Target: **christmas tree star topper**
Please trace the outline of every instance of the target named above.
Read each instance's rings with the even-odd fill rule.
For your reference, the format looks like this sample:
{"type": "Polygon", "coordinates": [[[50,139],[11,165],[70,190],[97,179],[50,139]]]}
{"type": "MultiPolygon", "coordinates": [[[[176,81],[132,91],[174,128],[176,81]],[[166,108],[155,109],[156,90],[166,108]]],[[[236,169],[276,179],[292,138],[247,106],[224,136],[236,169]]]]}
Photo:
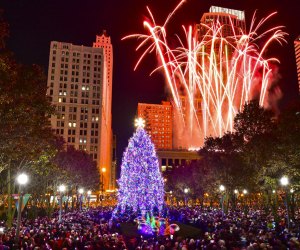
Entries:
{"type": "Polygon", "coordinates": [[[140,128],[144,128],[145,126],[145,120],[144,119],[139,117],[140,118],[135,119],[135,127],[140,128]]]}

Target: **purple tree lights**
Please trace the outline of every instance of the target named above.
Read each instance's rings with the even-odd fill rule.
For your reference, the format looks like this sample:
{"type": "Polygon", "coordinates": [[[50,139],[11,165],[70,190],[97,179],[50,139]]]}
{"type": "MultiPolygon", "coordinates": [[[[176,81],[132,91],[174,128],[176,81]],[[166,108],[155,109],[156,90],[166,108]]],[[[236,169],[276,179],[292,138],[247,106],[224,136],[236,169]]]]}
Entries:
{"type": "Polygon", "coordinates": [[[137,130],[130,139],[127,147],[123,155],[121,170],[121,176],[118,182],[119,187],[118,196],[118,207],[123,213],[127,208],[132,209],[132,212],[140,212],[143,216],[148,212],[152,213],[156,209],[161,212],[164,202],[164,187],[162,175],[159,169],[159,165],[154,146],[150,138],[144,129],[144,121],[140,118],[136,120],[137,130]]]}

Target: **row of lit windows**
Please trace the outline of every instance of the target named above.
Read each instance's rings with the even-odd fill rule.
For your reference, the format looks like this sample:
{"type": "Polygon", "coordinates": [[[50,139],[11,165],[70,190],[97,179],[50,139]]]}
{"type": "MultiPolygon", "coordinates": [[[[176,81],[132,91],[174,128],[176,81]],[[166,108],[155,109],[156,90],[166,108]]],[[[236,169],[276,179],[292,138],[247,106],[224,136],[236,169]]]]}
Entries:
{"type": "MultiPolygon", "coordinates": [[[[68,69],[69,62],[68,58],[61,58],[61,68],[64,69],[68,69]]],[[[80,62],[79,59],[74,59],[73,57],[72,64],[72,69],[76,69],[79,70],[79,66],[80,62]]],[[[56,64],[55,61],[56,58],[54,56],[52,59],[52,65],[51,63],[52,69],[53,71],[50,72],[54,73],[54,69],[56,64]]],[[[94,65],[96,65],[100,66],[102,62],[103,61],[94,61],[94,65]]],[[[90,71],[90,66],[84,65],[83,68],[83,70],[87,70],[90,71]]],[[[96,67],[94,67],[94,71],[100,71],[101,69],[102,68],[96,67]]],[[[86,64],[90,64],[90,61],[88,60],[84,60],[83,63],[86,64]]]]}
{"type": "Polygon", "coordinates": [[[146,119],[150,121],[161,121],[161,119],[165,119],[163,120],[170,121],[167,119],[169,119],[173,116],[170,114],[162,114],[158,115],[154,114],[153,115],[149,115],[145,116],[146,119]]]}
{"type": "Polygon", "coordinates": [[[153,138],[157,138],[155,139],[160,138],[164,138],[162,139],[166,138],[166,140],[170,140],[168,139],[172,138],[172,134],[170,133],[166,133],[165,135],[155,134],[151,133],[150,136],[153,138]]]}
{"type": "MultiPolygon", "coordinates": [[[[80,137],[79,142],[81,145],[79,145],[79,149],[83,149],[86,150],[86,145],[82,145],[83,144],[87,144],[87,143],[86,139],[81,138],[80,137]]],[[[68,137],[68,140],[67,138],[68,143],[75,143],[76,139],[75,137],[68,137]]],[[[97,152],[97,146],[91,146],[91,149],[94,149],[90,151],[94,152],[97,152]]],[[[98,154],[93,154],[96,155],[98,154]]]]}
{"type": "MultiPolygon", "coordinates": [[[[80,84],[77,77],[76,79],[75,77],[76,82],[79,82],[76,84],[59,83],[59,88],[62,88],[67,89],[68,86],[71,86],[71,89],[78,89],[78,84],[80,84]]],[[[98,86],[93,86],[93,90],[96,91],[94,90],[100,91],[100,87],[99,86],[97,87],[98,86]]],[[[82,90],[89,90],[89,89],[88,85],[83,85],[86,87],[82,87],[82,90]]],[[[100,80],[98,80],[94,79],[93,82],[95,84],[100,84],[100,80]]],[[[50,82],[50,87],[54,88],[54,82],[50,82]]],[[[87,79],[83,79],[83,83],[88,83],[90,82],[85,80],[87,79]]],[[[51,80],[54,80],[54,76],[52,77],[51,75],[51,80]]],[[[72,78],[72,82],[74,82],[74,78],[72,78]]]]}
{"type": "Polygon", "coordinates": [[[170,149],[172,147],[171,144],[166,145],[164,144],[160,144],[162,145],[157,145],[156,148],[161,149],[170,149]]]}
{"type": "MultiPolygon", "coordinates": [[[[69,51],[66,51],[62,50],[61,53],[62,56],[67,56],[71,55],[69,53],[69,51]]],[[[79,52],[74,52],[72,53],[73,57],[80,57],[81,53],[79,52]]],[[[84,58],[91,58],[91,54],[85,53],[83,54],[84,58]]],[[[96,59],[99,59],[103,56],[99,55],[94,55],[95,60],[96,59]]],[[[68,49],[68,46],[67,45],[63,45],[63,49],[68,49]]],[[[54,55],[58,54],[55,52],[57,52],[56,50],[52,50],[53,55],[54,55]]],[[[57,46],[55,43],[56,46],[53,46],[53,48],[57,48],[57,46]]]]}
{"type": "Polygon", "coordinates": [[[164,130],[170,130],[168,129],[172,128],[172,124],[170,123],[162,123],[156,122],[158,123],[152,123],[149,125],[147,126],[146,124],[146,129],[154,129],[159,131],[164,130]]]}
{"type": "MultiPolygon", "coordinates": [[[[84,85],[81,87],[82,91],[88,91],[90,90],[90,86],[88,85],[84,85]]],[[[59,88],[62,88],[67,89],[68,84],[64,83],[65,84],[61,83],[60,82],[59,88]]],[[[70,87],[71,85],[71,89],[78,89],[78,84],[71,84],[70,87]]],[[[100,87],[99,86],[97,87],[98,86],[93,86],[93,91],[100,91],[100,87]]],[[[53,87],[53,83],[51,83],[51,87],[53,87]]]]}
{"type": "MultiPolygon", "coordinates": [[[[80,115],[80,121],[88,121],[88,115],[80,115]]],[[[69,114],[69,120],[75,120],[77,119],[77,115],[75,114],[69,114]]],[[[57,119],[61,119],[64,120],[65,118],[65,114],[61,113],[63,114],[57,114],[57,119]]],[[[96,122],[99,120],[99,117],[97,116],[92,116],[91,119],[92,123],[93,122],[97,121],[96,122]]],[[[75,126],[71,125],[72,124],[70,121],[69,126],[70,127],[74,126],[73,127],[75,126]]]]}
{"type": "Polygon", "coordinates": [[[195,160],[179,159],[169,159],[163,158],[161,159],[162,165],[167,166],[165,165],[172,166],[179,166],[181,164],[185,165],[187,163],[192,161],[196,161],[195,160]]]}
{"type": "Polygon", "coordinates": [[[148,117],[152,117],[154,116],[156,117],[169,114],[172,114],[172,111],[170,110],[158,111],[160,110],[150,110],[144,111],[143,109],[143,112],[139,112],[148,117]]]}
{"type": "MultiPolygon", "coordinates": [[[[68,135],[74,135],[76,134],[76,130],[74,129],[68,129],[68,135]]],[[[98,130],[91,130],[90,132],[91,136],[98,136],[98,130]]],[[[84,130],[80,129],[79,133],[80,135],[84,135],[86,136],[87,134],[87,130],[84,130]]]]}
{"type": "MultiPolygon", "coordinates": [[[[65,97],[61,98],[63,97],[59,97],[58,100],[59,103],[66,103],[66,99],[65,97]]],[[[89,104],[89,99],[81,99],[81,102],[79,103],[84,104],[89,104]]],[[[78,98],[70,98],[70,103],[78,103],[78,98]]],[[[92,104],[95,105],[99,105],[100,101],[98,100],[92,100],[92,104]]],[[[98,95],[97,93],[97,98],[100,98],[100,94],[98,95]]]]}
{"type": "MultiPolygon", "coordinates": [[[[65,122],[63,121],[57,121],[56,124],[57,127],[63,127],[65,126],[65,122]]],[[[76,128],[76,122],[69,122],[69,124],[68,122],[69,128],[76,128]]],[[[84,122],[80,122],[80,128],[87,128],[88,126],[88,124],[84,122]]],[[[92,129],[98,129],[99,127],[100,126],[96,123],[92,123],[92,129]]]]}

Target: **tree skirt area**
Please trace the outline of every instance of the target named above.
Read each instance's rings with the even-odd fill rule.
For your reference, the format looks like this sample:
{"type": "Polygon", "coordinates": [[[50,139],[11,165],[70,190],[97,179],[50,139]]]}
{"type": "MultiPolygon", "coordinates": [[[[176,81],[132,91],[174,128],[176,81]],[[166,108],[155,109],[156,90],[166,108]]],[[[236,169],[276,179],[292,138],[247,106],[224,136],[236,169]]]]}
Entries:
{"type": "MultiPolygon", "coordinates": [[[[194,238],[198,236],[198,238],[201,233],[201,230],[198,228],[188,225],[178,222],[171,222],[177,224],[180,228],[180,230],[176,232],[175,231],[174,237],[178,237],[179,236],[184,238],[188,237],[189,238],[194,238]]],[[[131,238],[136,238],[141,237],[141,233],[140,235],[137,228],[137,225],[132,223],[121,223],[121,232],[123,236],[131,238]]]]}

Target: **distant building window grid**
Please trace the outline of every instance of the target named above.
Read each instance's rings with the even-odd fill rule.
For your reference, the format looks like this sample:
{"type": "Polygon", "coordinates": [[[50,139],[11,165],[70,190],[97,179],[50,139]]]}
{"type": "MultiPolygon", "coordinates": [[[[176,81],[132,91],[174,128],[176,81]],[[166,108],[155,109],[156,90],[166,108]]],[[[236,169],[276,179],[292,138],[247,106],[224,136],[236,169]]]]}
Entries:
{"type": "MultiPolygon", "coordinates": [[[[67,77],[65,77],[69,74],[67,70],[61,70],[60,73],[60,81],[68,81],[67,77]]],[[[60,90],[59,95],[67,96],[67,92],[65,91],[61,91],[60,90]]],[[[66,102],[66,98],[60,98],[59,97],[58,102],[66,102]]],[[[72,71],[72,75],[74,75],[78,76],[80,72],[76,71],[72,71]]],[[[68,68],[68,64],[63,64],[62,63],[61,68],[68,68]]],[[[100,68],[98,67],[94,67],[94,71],[96,71],[100,72],[100,68]]],[[[73,53],[73,56],[75,56],[79,57],[81,53],[73,53]]],[[[78,92],[70,92],[72,96],[76,96],[78,92]]],[[[77,68],[78,70],[79,66],[80,65],[72,65],[73,69],[77,68]]],[[[94,95],[94,98],[100,98],[100,94],[96,95],[94,95]]],[[[82,100],[83,103],[88,104],[88,100],[86,98],[83,102],[82,100]]],[[[95,104],[99,104],[99,101],[93,100],[94,105],[95,104]]],[[[88,94],[82,94],[82,97],[87,97],[88,99],[88,94]]],[[[76,116],[71,116],[68,118],[72,119],[76,119],[76,116]]],[[[97,65],[101,65],[101,61],[97,61],[96,63],[97,65]]],[[[67,55],[70,53],[66,52],[63,52],[62,55],[67,55]]],[[[91,58],[91,54],[85,55],[89,58],[91,58]]],[[[84,66],[86,70],[90,69],[89,65],[88,67],[84,66]]],[[[94,76],[100,78],[100,74],[97,74],[94,76]]],[[[51,90],[49,95],[53,95],[53,90],[51,90]]],[[[83,62],[86,63],[90,64],[89,60],[85,61],[83,62]]],[[[75,62],[78,63],[80,62],[78,58],[75,62]]],[[[72,84],[71,83],[71,87],[73,90],[74,86],[73,84],[72,84]]],[[[50,80],[54,80],[54,76],[52,76],[50,80]]],[[[75,80],[76,82],[80,82],[79,81],[76,77],[75,80]]],[[[55,86],[53,82],[51,82],[51,86],[55,86]]],[[[74,85],[77,90],[78,89],[78,85],[74,85]]],[[[85,79],[83,80],[89,82],[89,79],[85,79]]],[[[59,87],[67,87],[66,83],[65,85],[59,87]]],[[[52,63],[52,66],[55,67],[55,63],[52,63]]],[[[51,59],[56,60],[56,56],[51,59]]],[[[71,99],[75,104],[75,99],[71,99]]],[[[100,59],[102,57],[95,55],[96,56],[100,59]]],[[[55,72],[53,69],[52,71],[53,75],[55,72]]],[[[98,114],[99,110],[100,109],[96,109],[98,114]]],[[[85,75],[89,76],[89,73],[85,74],[85,75]]],[[[56,49],[54,53],[52,54],[56,54],[56,49]]],[[[94,133],[97,135],[98,131],[94,133]]],[[[62,61],[66,61],[63,58],[62,61]]],[[[100,89],[96,89],[97,92],[100,89]]],[[[100,82],[96,82],[94,83],[98,83],[100,82]]]]}

